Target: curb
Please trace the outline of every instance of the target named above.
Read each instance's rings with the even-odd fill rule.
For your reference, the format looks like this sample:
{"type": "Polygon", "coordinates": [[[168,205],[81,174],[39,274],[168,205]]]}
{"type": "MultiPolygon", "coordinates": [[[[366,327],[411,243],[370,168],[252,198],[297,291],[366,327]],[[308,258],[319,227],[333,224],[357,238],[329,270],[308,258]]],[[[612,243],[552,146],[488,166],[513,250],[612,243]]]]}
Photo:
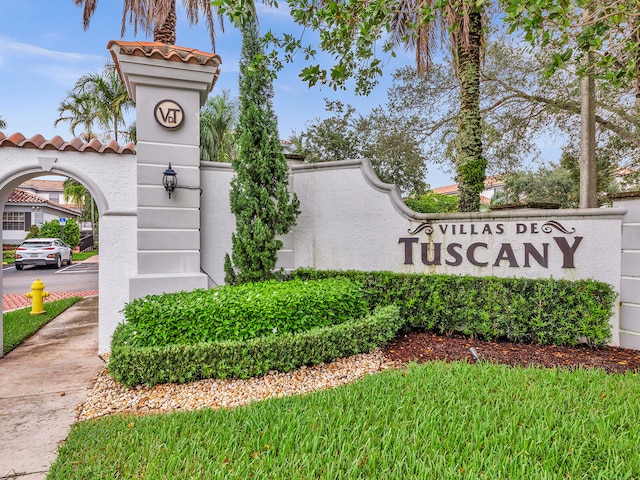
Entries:
{"type": "MultiPolygon", "coordinates": [[[[3,313],[7,313],[13,311],[31,307],[33,302],[23,294],[7,294],[3,296],[3,313]]],[[[49,302],[77,296],[84,298],[99,297],[99,291],[95,290],[89,290],[87,291],[59,292],[52,292],[44,301],[45,306],[47,302],[49,302]]]]}

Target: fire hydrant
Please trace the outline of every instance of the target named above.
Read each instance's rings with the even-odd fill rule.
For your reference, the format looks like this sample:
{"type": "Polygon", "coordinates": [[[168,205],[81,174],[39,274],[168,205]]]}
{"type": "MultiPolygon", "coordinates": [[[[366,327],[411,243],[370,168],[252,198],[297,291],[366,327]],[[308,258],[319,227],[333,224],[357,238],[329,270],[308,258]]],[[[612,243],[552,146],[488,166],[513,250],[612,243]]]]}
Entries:
{"type": "Polygon", "coordinates": [[[25,296],[32,299],[32,309],[30,313],[32,315],[37,315],[45,313],[43,306],[43,299],[49,296],[49,292],[44,291],[45,285],[40,279],[36,279],[31,286],[31,292],[26,293],[25,296]]]}

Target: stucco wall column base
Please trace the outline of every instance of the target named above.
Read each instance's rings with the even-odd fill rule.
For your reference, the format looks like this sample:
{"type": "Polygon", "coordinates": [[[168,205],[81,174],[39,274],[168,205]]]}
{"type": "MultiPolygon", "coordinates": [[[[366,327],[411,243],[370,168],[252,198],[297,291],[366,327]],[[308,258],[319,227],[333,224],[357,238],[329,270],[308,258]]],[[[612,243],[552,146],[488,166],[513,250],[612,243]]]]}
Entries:
{"type": "Polygon", "coordinates": [[[627,348],[631,349],[640,350],[640,334],[633,332],[620,332],[620,342],[619,346],[623,348],[627,348]]]}
{"type": "Polygon", "coordinates": [[[130,278],[130,299],[138,298],[150,295],[156,295],[181,291],[189,291],[200,288],[208,288],[208,281],[206,275],[199,273],[187,273],[185,274],[149,274],[135,275],[130,278]]]}

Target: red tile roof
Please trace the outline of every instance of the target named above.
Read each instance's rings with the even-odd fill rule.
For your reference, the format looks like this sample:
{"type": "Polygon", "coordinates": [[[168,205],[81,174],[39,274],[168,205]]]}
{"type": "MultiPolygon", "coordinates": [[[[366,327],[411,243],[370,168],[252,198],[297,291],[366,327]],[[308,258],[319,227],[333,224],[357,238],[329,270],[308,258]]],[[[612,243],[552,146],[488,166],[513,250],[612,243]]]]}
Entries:
{"type": "Polygon", "coordinates": [[[29,188],[39,191],[45,191],[62,192],[64,189],[64,182],[61,180],[52,180],[30,179],[21,184],[19,187],[24,189],[29,188]]]}
{"type": "Polygon", "coordinates": [[[64,210],[79,216],[81,212],[73,208],[70,208],[58,203],[33,194],[18,188],[11,193],[6,203],[9,204],[23,204],[30,205],[34,204],[43,205],[49,205],[54,208],[64,210]]]}
{"type": "Polygon", "coordinates": [[[431,190],[435,193],[449,195],[457,194],[458,190],[458,184],[453,184],[455,185],[451,185],[435,188],[431,190]]]}
{"type": "MultiPolygon", "coordinates": [[[[450,185],[432,189],[433,192],[440,194],[449,195],[453,195],[458,193],[458,184],[450,185]]],[[[497,176],[490,176],[485,178],[484,182],[485,188],[496,186],[504,185],[503,177],[497,176]]]]}
{"type": "Polygon", "coordinates": [[[15,147],[45,150],[70,151],[105,153],[130,154],[135,154],[135,145],[130,142],[123,146],[112,140],[105,144],[101,143],[98,139],[93,139],[89,142],[84,142],[81,138],[75,137],[67,143],[61,136],[56,136],[47,141],[42,135],[38,134],[28,139],[19,132],[6,136],[0,131],[0,147],[15,147]]]}
{"type": "Polygon", "coordinates": [[[26,191],[19,189],[15,189],[10,195],[6,203],[28,203],[30,204],[34,203],[41,204],[46,204],[50,202],[47,199],[30,193],[26,191]]]}

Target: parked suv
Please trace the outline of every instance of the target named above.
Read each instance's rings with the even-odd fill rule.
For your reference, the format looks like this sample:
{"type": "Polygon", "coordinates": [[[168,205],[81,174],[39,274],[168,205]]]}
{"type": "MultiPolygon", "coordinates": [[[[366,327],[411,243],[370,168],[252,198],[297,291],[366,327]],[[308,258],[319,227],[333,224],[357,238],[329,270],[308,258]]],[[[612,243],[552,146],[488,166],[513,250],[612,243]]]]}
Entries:
{"type": "Polygon", "coordinates": [[[56,238],[33,238],[24,241],[16,250],[15,259],[15,266],[16,270],[22,270],[25,265],[49,265],[59,269],[63,263],[70,265],[72,262],[72,248],[61,240],[56,238]]]}

